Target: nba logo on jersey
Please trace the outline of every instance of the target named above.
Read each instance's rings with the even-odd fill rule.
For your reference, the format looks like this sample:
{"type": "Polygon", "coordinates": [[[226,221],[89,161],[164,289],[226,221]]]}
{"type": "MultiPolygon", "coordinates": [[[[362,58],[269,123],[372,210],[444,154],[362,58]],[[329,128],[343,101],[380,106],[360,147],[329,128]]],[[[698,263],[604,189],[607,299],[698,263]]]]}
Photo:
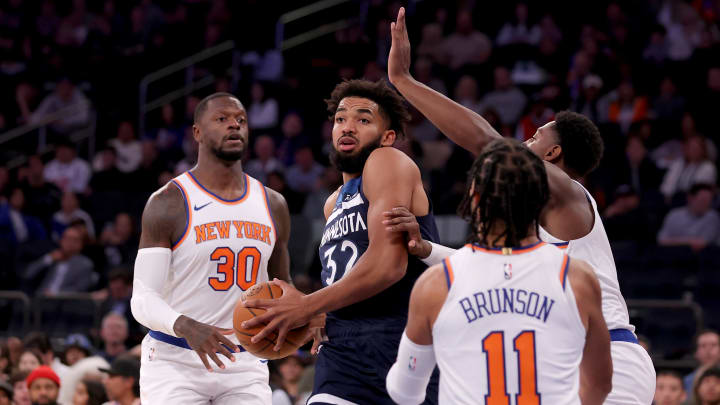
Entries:
{"type": "Polygon", "coordinates": [[[504,277],[506,280],[510,280],[512,277],[512,264],[510,263],[504,263],[504,269],[503,267],[504,273],[504,277]]]}
{"type": "Polygon", "coordinates": [[[410,356],[409,361],[408,368],[410,371],[414,371],[416,368],[416,366],[417,358],[413,356],[410,356]]]}

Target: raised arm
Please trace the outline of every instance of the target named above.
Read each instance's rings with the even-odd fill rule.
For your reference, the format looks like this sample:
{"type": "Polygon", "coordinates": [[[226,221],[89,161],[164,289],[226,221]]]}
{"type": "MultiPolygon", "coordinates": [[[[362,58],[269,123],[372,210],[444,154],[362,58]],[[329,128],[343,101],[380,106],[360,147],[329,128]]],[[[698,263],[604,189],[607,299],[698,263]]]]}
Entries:
{"type": "Polygon", "coordinates": [[[221,353],[234,362],[233,356],[226,347],[237,347],[223,335],[233,334],[231,329],[223,329],[196,321],[174,310],[163,298],[161,293],[169,277],[172,254],[171,248],[174,241],[180,240],[185,231],[186,223],[185,201],[178,187],[171,182],[150,197],[143,213],[140,244],[135,264],[133,291],[131,302],[131,310],[137,321],[152,330],[178,337],[185,338],[189,346],[196,351],[208,371],[212,371],[207,357],[211,358],[219,368],[225,368],[216,353],[221,353]]]}
{"type": "Polygon", "coordinates": [[[583,405],[601,405],[612,388],[612,361],[610,351],[610,339],[608,329],[603,317],[601,305],[601,292],[598,280],[591,267],[581,260],[571,258],[568,276],[569,281],[574,293],[581,318],[586,329],[586,341],[580,368],[580,396],[583,405]]]}
{"type": "Polygon", "coordinates": [[[439,129],[445,135],[460,146],[477,156],[487,143],[501,136],[483,117],[448,98],[414,79],[410,73],[411,51],[405,21],[405,11],[402,7],[398,13],[397,22],[391,24],[392,43],[388,63],[388,73],[390,81],[404,97],[439,129]]]}

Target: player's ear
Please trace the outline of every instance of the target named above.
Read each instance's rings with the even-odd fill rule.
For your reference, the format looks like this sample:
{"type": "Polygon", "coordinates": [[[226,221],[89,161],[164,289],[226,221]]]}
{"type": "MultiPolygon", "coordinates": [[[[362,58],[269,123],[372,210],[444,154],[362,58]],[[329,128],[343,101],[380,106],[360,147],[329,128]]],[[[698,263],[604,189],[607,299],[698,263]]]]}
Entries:
{"type": "Polygon", "coordinates": [[[560,145],[556,144],[554,145],[553,145],[547,149],[543,156],[543,160],[544,160],[552,162],[557,160],[561,157],[562,153],[562,148],[560,145]]]}
{"type": "Polygon", "coordinates": [[[192,128],[193,132],[193,138],[194,138],[196,142],[200,143],[200,131],[199,127],[195,124],[194,123],[192,128]]]}
{"type": "Polygon", "coordinates": [[[392,146],[395,142],[397,138],[397,134],[394,130],[390,129],[391,130],[386,130],[381,137],[381,146],[385,147],[388,146],[392,146]]]}

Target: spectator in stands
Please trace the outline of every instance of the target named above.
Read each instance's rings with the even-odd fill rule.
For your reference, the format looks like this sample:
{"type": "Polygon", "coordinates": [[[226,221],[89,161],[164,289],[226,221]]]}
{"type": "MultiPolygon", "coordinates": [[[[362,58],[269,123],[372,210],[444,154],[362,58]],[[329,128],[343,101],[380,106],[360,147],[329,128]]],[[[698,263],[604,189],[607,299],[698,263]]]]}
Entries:
{"type": "Polygon", "coordinates": [[[103,350],[98,354],[106,360],[112,363],[117,357],[126,353],[127,349],[125,342],[128,337],[128,323],[123,315],[111,312],[103,317],[101,325],[100,337],[103,342],[103,350]]]}
{"type": "Polygon", "coordinates": [[[478,113],[482,112],[482,105],[478,97],[478,88],[477,81],[472,76],[464,75],[458,81],[454,90],[454,100],[461,104],[465,107],[478,113]]]}
{"type": "Polygon", "coordinates": [[[520,45],[536,45],[540,42],[541,36],[541,31],[539,25],[531,25],[528,20],[528,6],[524,3],[518,3],[515,7],[515,15],[513,20],[506,22],[500,30],[496,39],[497,46],[520,45]]]}
{"type": "Polygon", "coordinates": [[[324,213],[317,207],[322,207],[332,193],[342,185],[342,180],[341,173],[333,167],[329,167],[324,169],[323,173],[318,180],[312,192],[308,194],[301,214],[306,218],[311,219],[322,219],[323,223],[325,220],[324,213]]]}
{"type": "Polygon", "coordinates": [[[151,140],[147,139],[142,141],[142,159],[139,170],[136,172],[135,179],[132,183],[134,191],[154,191],[167,182],[160,182],[159,179],[161,173],[168,170],[169,166],[168,161],[164,158],[159,156],[155,142],[151,140]]]}
{"type": "Polygon", "coordinates": [[[479,65],[487,61],[491,55],[492,47],[492,42],[485,34],[474,29],[471,11],[466,10],[462,10],[457,13],[455,32],[444,40],[443,47],[447,55],[447,62],[450,68],[455,71],[467,65],[479,65]]]}
{"type": "Polygon", "coordinates": [[[707,368],[720,362],[720,334],[713,330],[704,330],[697,335],[695,343],[696,345],[695,355],[694,356],[699,366],[691,373],[685,376],[683,382],[685,392],[694,393],[693,386],[699,370],[707,368]]]}
{"type": "Polygon", "coordinates": [[[427,57],[423,57],[416,60],[413,66],[415,79],[433,89],[447,96],[447,90],[444,81],[435,75],[433,73],[433,63],[431,59],[427,57]]]}
{"type": "Polygon", "coordinates": [[[686,206],[673,209],[666,216],[657,239],[659,244],[665,246],[673,246],[680,245],[689,246],[695,251],[701,250],[709,244],[716,244],[720,239],[720,214],[711,208],[714,196],[714,186],[707,184],[695,184],[688,193],[686,206]]]}
{"type": "Polygon", "coordinates": [[[128,324],[129,334],[132,342],[136,344],[140,343],[145,334],[143,329],[132,315],[130,307],[130,301],[132,294],[132,272],[127,268],[121,266],[110,271],[108,275],[108,280],[107,297],[100,305],[100,311],[103,316],[110,313],[115,313],[124,316],[128,324]]]}
{"type": "Polygon", "coordinates": [[[93,172],[89,187],[92,193],[98,192],[123,191],[127,190],[135,184],[129,184],[127,174],[122,173],[117,167],[117,152],[115,148],[107,146],[96,154],[92,164],[93,172]]]}
{"type": "Polygon", "coordinates": [[[53,120],[50,124],[51,129],[61,135],[68,135],[88,124],[90,117],[90,102],[81,90],[77,88],[73,82],[68,77],[64,77],[57,82],[54,92],[45,97],[34,112],[23,111],[25,120],[31,124],[38,124],[42,123],[44,119],[52,114],[59,114],[57,120],[53,120]]]}
{"type": "Polygon", "coordinates": [[[10,361],[11,369],[14,371],[19,363],[20,354],[21,356],[23,349],[23,343],[21,339],[15,336],[10,336],[6,339],[5,343],[7,347],[10,361]]]}
{"type": "Polygon", "coordinates": [[[138,243],[134,230],[134,226],[132,218],[127,212],[121,212],[116,215],[114,222],[106,227],[101,234],[99,242],[105,247],[106,264],[113,267],[131,263],[134,259],[136,254],[138,243]]]}
{"type": "Polygon", "coordinates": [[[267,96],[264,86],[258,82],[254,82],[251,88],[251,103],[248,110],[248,124],[252,130],[267,130],[276,127],[279,121],[279,107],[276,99],[267,96]]]}
{"type": "Polygon", "coordinates": [[[109,369],[99,369],[103,372],[108,374],[103,380],[107,395],[111,401],[106,405],[140,405],[140,398],[139,379],[140,373],[140,363],[136,358],[128,356],[123,356],[113,361],[109,369]]]}
{"type": "Polygon", "coordinates": [[[287,167],[291,166],[294,162],[295,151],[303,146],[308,145],[309,141],[308,137],[303,132],[304,125],[303,120],[299,113],[295,112],[289,112],[284,118],[282,122],[281,129],[283,137],[278,149],[278,156],[282,163],[287,167]]]}
{"type": "Polygon", "coordinates": [[[681,405],[687,398],[687,394],[683,386],[682,376],[674,371],[662,371],[657,374],[656,381],[656,390],[653,403],[655,405],[681,405]]]}
{"type": "Polygon", "coordinates": [[[643,52],[643,59],[656,65],[662,65],[668,58],[669,44],[667,38],[667,32],[663,25],[657,24],[651,31],[649,43],[643,52]]]}
{"type": "Polygon", "coordinates": [[[295,354],[276,361],[276,366],[281,378],[279,382],[279,387],[273,391],[272,400],[272,405],[292,405],[296,404],[300,393],[298,390],[298,384],[304,368],[300,356],[295,354]]]}
{"type": "Polygon", "coordinates": [[[494,69],[494,82],[495,90],[489,93],[482,99],[482,103],[485,108],[491,107],[499,114],[502,124],[509,126],[514,126],[519,119],[524,110],[527,98],[521,90],[514,86],[508,69],[501,66],[494,69]]]}
{"type": "Polygon", "coordinates": [[[15,371],[10,377],[8,381],[13,387],[13,405],[31,405],[28,387],[25,381],[30,372],[15,371]]]}
{"type": "Polygon", "coordinates": [[[76,193],[84,193],[87,189],[91,174],[91,170],[89,164],[82,159],[77,157],[74,144],[68,140],[60,140],[56,144],[55,158],[44,167],[44,176],[45,180],[54,184],[62,191],[72,191],[76,193]]]}
{"type": "Polygon", "coordinates": [[[295,156],[295,164],[287,170],[287,182],[289,187],[297,192],[306,194],[313,191],[319,178],[323,173],[325,168],[315,161],[312,150],[308,145],[297,149],[295,156]]]}
{"type": "Polygon", "coordinates": [[[98,368],[108,368],[110,365],[105,359],[97,355],[93,355],[79,361],[74,365],[68,368],[67,372],[62,377],[62,384],[59,395],[59,403],[64,404],[71,404],[75,394],[77,386],[82,380],[86,379],[94,381],[101,382],[104,374],[98,368]]]}
{"type": "Polygon", "coordinates": [[[276,191],[284,196],[288,204],[290,214],[295,214],[300,213],[304,205],[305,199],[304,195],[295,191],[288,187],[285,177],[282,172],[276,171],[268,173],[266,186],[276,191]]]}
{"type": "Polygon", "coordinates": [[[26,383],[28,387],[31,401],[33,405],[57,405],[57,401],[60,387],[60,377],[48,366],[40,366],[31,372],[26,379],[26,383]]]}
{"type": "Polygon", "coordinates": [[[645,192],[657,190],[663,177],[662,171],[655,164],[649,156],[643,140],[639,135],[631,135],[627,138],[625,150],[625,160],[617,166],[617,173],[612,177],[618,184],[629,184],[640,196],[645,192]]]}
{"type": "Polygon", "coordinates": [[[66,365],[70,367],[76,364],[76,363],[92,354],[93,348],[88,338],[84,334],[76,333],[68,336],[65,340],[64,345],[63,360],[66,365]]]}
{"type": "Polygon", "coordinates": [[[661,81],[659,88],[659,93],[656,99],[654,100],[652,110],[656,118],[662,122],[676,123],[681,121],[685,107],[685,98],[678,94],[676,85],[672,77],[666,76],[661,81]]]}
{"type": "Polygon", "coordinates": [[[110,140],[109,145],[115,149],[117,153],[116,165],[119,170],[124,173],[131,173],[139,168],[142,158],[142,144],[136,139],[134,125],[129,121],[123,121],[118,125],[116,138],[110,140]]]}
{"type": "MultiPolygon", "coordinates": [[[[697,115],[698,127],[700,131],[711,137],[717,142],[720,138],[717,134],[717,109],[712,107],[720,102],[720,62],[715,60],[714,65],[707,69],[707,74],[706,85],[701,93],[695,95],[695,103],[692,104],[691,110],[697,115]]],[[[715,49],[713,55],[717,56],[717,49],[715,49]]]]}
{"type": "Polygon", "coordinates": [[[665,1],[662,7],[658,14],[658,21],[666,27],[669,48],[668,53],[669,58],[674,61],[684,61],[689,59],[692,55],[694,49],[700,42],[702,27],[702,21],[692,6],[687,3],[679,2],[665,1]]]}
{"type": "Polygon", "coordinates": [[[55,361],[55,357],[52,345],[48,336],[47,333],[40,331],[34,331],[27,334],[23,340],[23,345],[25,349],[33,350],[41,356],[41,364],[44,365],[52,366],[55,361]]]}
{"type": "Polygon", "coordinates": [[[91,238],[95,238],[95,230],[93,221],[89,214],[80,208],[77,196],[74,192],[67,191],[62,194],[61,205],[61,209],[52,216],[52,234],[53,240],[58,241],[65,230],[74,220],[82,220],[85,225],[88,234],[91,238]]]}
{"type": "Polygon", "coordinates": [[[30,373],[38,367],[40,367],[43,363],[41,354],[37,350],[33,349],[25,349],[21,355],[20,360],[18,366],[18,371],[30,373]]]}
{"type": "Polygon", "coordinates": [[[35,279],[42,274],[43,276],[38,288],[38,292],[44,294],[54,294],[62,292],[78,292],[87,291],[95,284],[96,276],[93,270],[93,262],[81,254],[83,247],[83,241],[82,236],[76,228],[67,228],[62,235],[59,248],[43,256],[39,259],[29,264],[21,275],[22,278],[31,283],[35,279]]]}
{"type": "Polygon", "coordinates": [[[284,171],[284,165],[275,156],[275,143],[272,137],[268,135],[260,135],[255,141],[254,150],[256,158],[250,161],[244,168],[247,174],[255,178],[264,184],[267,180],[267,174],[274,171],[284,171]]]}
{"type": "Polygon", "coordinates": [[[14,187],[10,192],[9,199],[7,203],[0,202],[0,241],[4,241],[11,246],[32,241],[43,240],[47,239],[47,235],[41,221],[37,218],[24,214],[25,198],[22,188],[18,187],[14,187]]]}
{"type": "Polygon", "coordinates": [[[693,399],[696,405],[714,405],[720,403],[720,368],[714,366],[707,369],[701,374],[696,383],[693,391],[694,395],[693,399]]]}
{"type": "Polygon", "coordinates": [[[108,399],[106,394],[104,385],[102,383],[89,379],[84,379],[77,384],[73,399],[72,405],[103,405],[108,399]]]}
{"type": "Polygon", "coordinates": [[[13,397],[13,388],[9,383],[4,380],[0,379],[0,405],[10,405],[13,397]]]}
{"type": "Polygon", "coordinates": [[[525,141],[532,137],[540,127],[554,119],[554,111],[547,107],[546,101],[539,97],[538,99],[531,103],[528,113],[522,117],[518,123],[515,133],[515,138],[521,141],[525,141]]]}
{"type": "Polygon", "coordinates": [[[39,155],[33,155],[28,158],[28,164],[25,176],[21,181],[21,186],[25,195],[25,206],[27,214],[37,217],[42,220],[44,224],[49,224],[51,219],[51,215],[60,208],[61,191],[53,183],[45,181],[44,174],[45,165],[39,155]]]}
{"type": "MultiPolygon", "coordinates": [[[[160,124],[154,139],[158,148],[163,151],[175,149],[179,150],[184,131],[177,121],[176,118],[175,110],[172,104],[168,103],[161,108],[160,124]]],[[[139,134],[139,137],[144,140],[147,140],[147,134],[139,134]]]]}
{"type": "MultiPolygon", "coordinates": [[[[94,269],[104,269],[106,264],[105,261],[105,255],[104,248],[98,244],[96,239],[89,236],[86,223],[83,220],[77,219],[71,222],[69,226],[77,230],[80,234],[83,241],[83,248],[81,252],[82,255],[88,258],[92,261],[94,269]]],[[[104,279],[100,279],[99,281],[104,283],[104,279]]]]}
{"type": "Polygon", "coordinates": [[[2,342],[0,345],[0,381],[7,381],[7,380],[12,369],[12,365],[10,359],[10,355],[8,346],[6,342],[2,342]]]}
{"type": "Polygon", "coordinates": [[[446,64],[447,55],[446,55],[443,44],[443,31],[441,25],[437,23],[428,23],[423,26],[419,45],[417,47],[417,52],[418,60],[416,64],[425,58],[434,63],[442,65],[446,64]]]}
{"type": "Polygon", "coordinates": [[[679,159],[672,163],[664,177],[660,188],[668,203],[675,197],[676,193],[682,193],[688,191],[693,185],[698,183],[715,184],[716,180],[716,168],[713,162],[708,159],[707,149],[705,139],[700,136],[693,136],[685,139],[683,147],[683,158],[679,159]]]}
{"type": "Polygon", "coordinates": [[[607,121],[618,124],[623,133],[627,133],[629,131],[631,124],[648,119],[649,110],[647,98],[636,95],[634,87],[630,81],[625,81],[616,89],[617,99],[609,104],[607,121]]]}

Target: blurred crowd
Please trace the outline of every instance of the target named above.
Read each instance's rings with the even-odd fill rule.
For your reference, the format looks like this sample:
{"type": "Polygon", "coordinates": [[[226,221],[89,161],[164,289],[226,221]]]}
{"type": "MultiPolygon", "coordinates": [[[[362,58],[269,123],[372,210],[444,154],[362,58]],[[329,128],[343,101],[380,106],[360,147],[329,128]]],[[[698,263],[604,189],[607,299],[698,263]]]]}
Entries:
{"type": "MultiPolygon", "coordinates": [[[[44,1],[3,0],[0,4],[0,93],[7,102],[0,111],[0,133],[20,126],[47,123],[46,136],[52,151],[40,150],[37,130],[0,146],[0,282],[3,290],[20,290],[32,297],[78,292],[91,293],[101,312],[102,322],[82,337],[49,335],[56,340],[6,338],[3,343],[4,378],[21,398],[31,369],[22,366],[22,356],[52,367],[61,382],[60,393],[68,404],[80,388],[64,388],[79,353],[97,361],[86,369],[97,375],[97,367],[115,367],[114,359],[137,345],[145,332],[131,317],[132,268],[138,244],[140,215],[149,194],[196,163],[197,145],[192,137],[192,114],[200,98],[216,90],[237,93],[248,111],[252,139],[243,166],[248,173],[284,195],[295,218],[322,220],[322,203],[342,182],[338,172],[330,167],[331,129],[323,101],[338,82],[348,78],[385,79],[390,25],[401,5],[407,6],[415,78],[485,117],[502,135],[525,140],[562,110],[571,109],[591,117],[600,128],[607,148],[600,168],[584,180],[599,204],[608,235],[614,246],[620,280],[625,296],[643,298],[677,298],[690,291],[703,306],[708,326],[720,328],[720,225],[717,169],[720,128],[714,120],[720,99],[720,0],[650,0],[642,2],[508,2],[490,5],[473,1],[408,3],[359,0],[330,11],[324,18],[343,19],[353,14],[349,27],[281,53],[275,47],[275,24],[282,13],[311,1],[277,4],[252,0],[233,2],[224,0],[44,1]],[[213,84],[149,112],[143,124],[137,121],[139,80],[148,73],[226,40],[235,40],[240,72],[228,72],[228,61],[203,63],[193,71],[194,76],[213,75],[213,84]],[[633,273],[647,286],[656,265],[650,252],[672,255],[666,278],[673,291],[644,291],[631,283],[633,273]],[[76,134],[91,129],[94,148],[76,134]]],[[[473,157],[444,138],[432,124],[414,110],[408,138],[396,145],[418,162],[436,214],[454,214],[473,157]]],[[[300,354],[273,365],[278,404],[295,404],[307,391],[302,372],[311,361],[300,354]]],[[[294,268],[294,281],[308,292],[318,287],[319,266],[315,261],[307,268],[294,268]]],[[[720,372],[710,366],[720,359],[706,360],[695,355],[697,361],[710,371],[695,372],[693,380],[720,386],[720,372]]],[[[95,379],[75,378],[90,398],[115,395],[95,379]]],[[[693,346],[669,353],[654,345],[655,357],[691,358],[693,346]]],[[[707,403],[691,384],[682,383],[687,398],[707,403]]],[[[184,85],[184,80],[162,84],[153,98],[184,85]]],[[[658,387],[673,386],[679,376],[665,372],[658,387]]],[[[132,389],[127,363],[122,376],[126,393],[132,389]]],[[[11,324],[12,312],[5,311],[0,323],[11,324]]],[[[10,391],[2,382],[0,394],[10,391]]]]}

